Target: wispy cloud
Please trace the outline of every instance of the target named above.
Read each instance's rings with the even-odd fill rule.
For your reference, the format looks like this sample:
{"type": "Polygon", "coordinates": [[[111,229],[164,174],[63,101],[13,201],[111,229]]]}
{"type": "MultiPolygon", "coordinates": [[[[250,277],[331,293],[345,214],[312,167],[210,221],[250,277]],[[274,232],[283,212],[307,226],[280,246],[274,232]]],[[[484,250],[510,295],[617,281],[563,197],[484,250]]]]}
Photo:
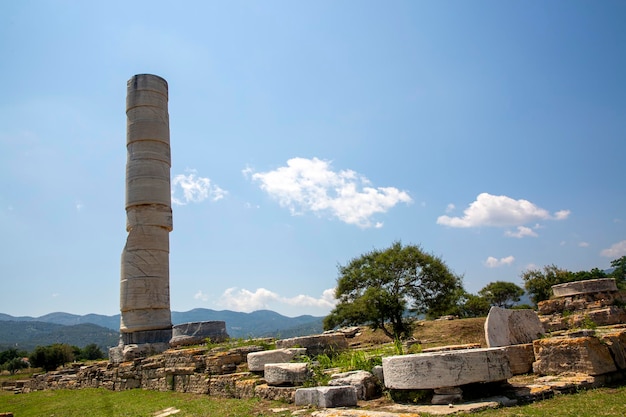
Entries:
{"type": "Polygon", "coordinates": [[[207,294],[203,293],[203,291],[202,290],[198,290],[198,291],[194,296],[193,298],[196,300],[199,300],[204,302],[208,301],[209,297],[207,294]]]}
{"type": "MultiPolygon", "coordinates": [[[[539,207],[529,201],[521,199],[516,200],[506,196],[497,196],[486,193],[482,193],[464,210],[463,217],[452,217],[444,214],[437,219],[437,224],[453,227],[466,228],[486,226],[495,227],[520,226],[540,220],[564,220],[570,215],[570,210],[561,210],[551,214],[546,210],[539,207]]],[[[507,236],[513,237],[536,236],[534,232],[527,227],[522,229],[518,227],[518,232],[508,232],[507,236]]]]}
{"type": "Polygon", "coordinates": [[[514,256],[510,256],[498,259],[499,258],[491,257],[490,255],[484,263],[488,268],[494,268],[506,265],[511,265],[515,260],[514,256]]]}
{"type": "Polygon", "coordinates": [[[189,203],[199,203],[209,198],[213,201],[217,201],[225,197],[227,192],[216,185],[212,184],[210,178],[196,176],[196,170],[188,170],[189,174],[177,174],[172,180],[171,188],[172,198],[172,204],[185,205],[189,203]],[[182,193],[182,197],[177,197],[179,189],[182,193]]]}
{"type": "Polygon", "coordinates": [[[623,256],[626,256],[626,240],[624,240],[614,244],[609,248],[605,249],[600,252],[601,256],[607,257],[615,259],[620,258],[623,256]]]}
{"type": "Polygon", "coordinates": [[[274,292],[264,288],[259,288],[254,291],[233,287],[226,290],[221,296],[218,303],[222,307],[236,311],[246,312],[250,312],[262,309],[270,309],[270,306],[280,304],[291,306],[313,307],[328,310],[332,309],[336,303],[334,296],[334,289],[328,289],[324,291],[320,298],[316,298],[306,295],[298,295],[294,297],[284,297],[274,292]]]}
{"type": "Polygon", "coordinates": [[[525,226],[518,226],[516,232],[508,231],[508,229],[505,233],[505,236],[510,237],[518,238],[531,237],[536,237],[539,235],[530,228],[525,226]]]}
{"type": "Polygon", "coordinates": [[[318,159],[292,158],[287,161],[287,165],[272,171],[255,173],[249,168],[243,170],[244,175],[251,176],[252,180],[260,183],[260,188],[277,200],[282,207],[287,207],[294,216],[308,212],[312,212],[320,216],[325,215],[336,218],[348,224],[356,225],[363,228],[382,227],[382,223],[373,221],[372,217],[378,213],[385,213],[399,203],[409,203],[413,201],[406,191],[402,191],[394,187],[373,187],[367,178],[351,170],[332,171],[331,162],[318,159]]]}

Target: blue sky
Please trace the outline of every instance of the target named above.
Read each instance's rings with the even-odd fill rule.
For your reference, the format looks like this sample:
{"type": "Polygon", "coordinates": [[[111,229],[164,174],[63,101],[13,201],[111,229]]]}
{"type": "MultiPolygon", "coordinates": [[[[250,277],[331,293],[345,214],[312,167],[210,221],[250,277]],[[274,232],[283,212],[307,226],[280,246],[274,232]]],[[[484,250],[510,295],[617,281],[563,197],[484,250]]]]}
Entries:
{"type": "Polygon", "coordinates": [[[52,312],[118,314],[120,255],[126,239],[124,202],[126,81],[137,73],[154,73],[169,82],[174,228],[170,236],[171,310],[184,311],[197,307],[246,311],[268,308],[290,316],[303,314],[326,315],[332,307],[338,266],[374,248],[383,249],[398,239],[441,257],[473,293],[497,279],[521,284],[522,271],[552,264],[574,271],[609,267],[610,261],[626,254],[626,186],[624,171],[626,137],[626,3],[620,1],[527,1],[266,2],[52,1],[0,2],[0,233],[1,313],[37,316],[52,312]]]}

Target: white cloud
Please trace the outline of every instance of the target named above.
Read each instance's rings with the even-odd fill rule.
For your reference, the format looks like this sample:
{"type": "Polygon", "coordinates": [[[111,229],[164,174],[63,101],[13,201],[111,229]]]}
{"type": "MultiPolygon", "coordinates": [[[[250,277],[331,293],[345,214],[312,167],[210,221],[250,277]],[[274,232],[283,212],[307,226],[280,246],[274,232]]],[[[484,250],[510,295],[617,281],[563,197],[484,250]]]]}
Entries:
{"type": "MultiPolygon", "coordinates": [[[[381,227],[382,223],[372,221],[372,216],[377,213],[385,213],[399,203],[409,203],[413,201],[406,191],[402,191],[394,187],[371,187],[369,179],[351,170],[331,171],[331,162],[318,159],[292,158],[287,161],[287,165],[268,172],[251,174],[252,180],[260,182],[260,188],[277,200],[282,207],[287,207],[294,216],[308,211],[320,215],[329,215],[349,224],[353,224],[363,228],[374,227],[381,227]]],[[[243,175],[250,175],[251,170],[246,168],[243,175]]]]}
{"type": "Polygon", "coordinates": [[[454,204],[450,203],[451,204],[448,204],[445,211],[446,213],[450,213],[456,208],[454,204]]]}
{"type": "Polygon", "coordinates": [[[198,203],[203,201],[209,198],[213,201],[217,201],[223,198],[228,193],[216,185],[212,184],[210,178],[197,177],[195,170],[190,170],[188,175],[182,174],[176,175],[172,180],[171,189],[172,199],[172,203],[179,205],[185,205],[191,202],[198,203]],[[175,197],[179,188],[183,194],[182,198],[175,197]]]}
{"type": "Polygon", "coordinates": [[[590,246],[588,242],[579,242],[578,245],[580,247],[588,247],[590,246]]]}
{"type": "Polygon", "coordinates": [[[204,302],[208,301],[208,295],[204,293],[203,292],[202,290],[198,290],[198,291],[194,296],[193,298],[204,302]]]}
{"type": "Polygon", "coordinates": [[[567,218],[570,214],[570,210],[562,210],[557,212],[552,215],[547,211],[526,200],[516,200],[506,196],[497,196],[486,193],[480,193],[464,212],[464,217],[451,217],[446,215],[440,216],[437,220],[437,224],[453,227],[467,228],[470,227],[491,226],[495,227],[518,226],[531,222],[539,220],[562,220],[567,218]]]}
{"type": "Polygon", "coordinates": [[[510,256],[498,259],[490,256],[487,259],[484,263],[486,267],[493,268],[498,267],[506,265],[510,265],[514,262],[515,258],[512,256],[510,256]]]}
{"type": "Polygon", "coordinates": [[[612,259],[617,259],[623,256],[626,256],[626,240],[624,240],[614,244],[609,248],[602,250],[600,254],[605,257],[614,258],[612,259]]]}
{"type": "Polygon", "coordinates": [[[223,307],[231,310],[245,312],[250,312],[263,309],[270,309],[270,304],[282,304],[290,306],[312,307],[331,310],[335,305],[334,289],[328,289],[324,291],[320,298],[316,298],[306,295],[299,295],[292,297],[283,297],[276,293],[264,288],[258,288],[253,292],[249,290],[232,287],[224,291],[219,300],[218,304],[223,307]]]}
{"type": "Polygon", "coordinates": [[[78,201],[75,204],[75,206],[76,210],[80,212],[84,208],[84,204],[82,202],[78,201]]]}
{"type": "Polygon", "coordinates": [[[530,237],[536,237],[539,235],[530,228],[525,226],[518,226],[517,228],[517,232],[507,231],[505,232],[505,236],[517,238],[530,237]]]}

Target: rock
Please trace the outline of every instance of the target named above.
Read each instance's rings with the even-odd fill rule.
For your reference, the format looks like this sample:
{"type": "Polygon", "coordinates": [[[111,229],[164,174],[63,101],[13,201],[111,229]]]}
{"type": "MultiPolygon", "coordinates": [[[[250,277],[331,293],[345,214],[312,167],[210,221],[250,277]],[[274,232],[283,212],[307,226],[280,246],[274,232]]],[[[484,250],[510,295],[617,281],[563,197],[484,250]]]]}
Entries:
{"type": "Polygon", "coordinates": [[[484,326],[485,330],[485,337],[488,347],[496,347],[520,344],[531,343],[545,334],[543,326],[537,315],[534,311],[529,309],[521,310],[512,310],[493,306],[490,310],[484,326]]]}
{"type": "Polygon", "coordinates": [[[474,349],[383,357],[383,366],[385,386],[391,389],[429,389],[458,386],[476,382],[492,382],[506,380],[512,376],[508,360],[503,348],[482,348],[474,349]]]}
{"type": "Polygon", "coordinates": [[[345,336],[341,333],[330,333],[328,334],[324,334],[291,338],[278,340],[276,342],[276,348],[280,349],[284,348],[303,347],[307,349],[307,354],[313,357],[323,353],[330,354],[340,352],[348,348],[348,344],[345,336]]]}
{"type": "Polygon", "coordinates": [[[626,370],[626,330],[619,330],[614,332],[609,333],[602,336],[601,341],[606,344],[610,352],[615,364],[618,369],[622,370],[626,370]]]}
{"type": "Polygon", "coordinates": [[[289,403],[293,403],[295,400],[295,393],[298,388],[292,387],[282,387],[270,386],[266,384],[263,384],[255,386],[254,391],[254,396],[258,398],[269,400],[278,401],[283,401],[289,403]]]}
{"type": "Polygon", "coordinates": [[[284,363],[291,362],[295,357],[305,355],[307,350],[304,348],[290,348],[288,349],[279,349],[248,353],[247,358],[248,370],[255,372],[264,371],[264,366],[269,363],[284,363]]]}
{"type": "Polygon", "coordinates": [[[533,372],[533,364],[535,360],[534,352],[532,343],[524,344],[512,345],[501,348],[505,351],[508,360],[512,375],[521,375],[533,372]]]}
{"type": "Polygon", "coordinates": [[[377,378],[380,383],[384,386],[384,377],[383,368],[381,365],[377,365],[372,368],[372,374],[377,378]]]}
{"type": "Polygon", "coordinates": [[[602,278],[600,279],[596,279],[580,281],[570,282],[562,284],[554,285],[551,287],[555,298],[588,293],[603,292],[612,292],[618,290],[616,284],[615,279],[611,278],[602,278]]]}
{"type": "Polygon", "coordinates": [[[308,364],[304,363],[275,363],[271,364],[266,364],[264,368],[264,377],[268,385],[275,386],[294,386],[301,385],[306,381],[309,376],[308,364]]]}
{"type": "Polygon", "coordinates": [[[540,375],[555,375],[568,372],[579,373],[590,375],[599,375],[616,371],[617,369],[610,352],[608,346],[595,337],[579,337],[575,338],[563,337],[556,337],[552,338],[537,340],[532,343],[536,360],[533,364],[533,372],[540,375]]]}
{"type": "Polygon", "coordinates": [[[471,349],[478,349],[482,346],[478,343],[468,343],[470,344],[453,345],[449,345],[429,348],[423,349],[420,353],[436,352],[471,349]]]}
{"type": "Polygon", "coordinates": [[[212,342],[220,342],[225,340],[229,337],[226,331],[226,325],[224,321],[205,321],[203,322],[193,322],[176,325],[172,327],[172,337],[170,341],[170,346],[174,347],[179,346],[185,346],[203,343],[209,338],[212,342]]]}
{"type": "Polygon", "coordinates": [[[372,373],[361,370],[341,373],[331,375],[331,379],[328,384],[330,386],[352,386],[356,389],[357,399],[362,400],[370,400],[379,396],[380,392],[376,377],[372,373]]]}
{"type": "Polygon", "coordinates": [[[299,406],[311,405],[316,407],[323,408],[348,407],[357,406],[357,396],[355,388],[351,386],[321,386],[323,387],[303,388],[296,390],[295,399],[295,404],[299,406]]]}

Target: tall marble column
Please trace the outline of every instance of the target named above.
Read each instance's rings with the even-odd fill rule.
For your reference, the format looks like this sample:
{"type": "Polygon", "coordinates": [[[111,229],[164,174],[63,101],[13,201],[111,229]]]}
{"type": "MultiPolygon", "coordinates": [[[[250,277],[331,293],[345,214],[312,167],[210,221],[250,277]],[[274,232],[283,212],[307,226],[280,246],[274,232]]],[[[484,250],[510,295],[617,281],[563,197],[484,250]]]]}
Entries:
{"type": "Polygon", "coordinates": [[[169,283],[169,233],[173,229],[171,204],[170,175],[171,160],[168,106],[168,84],[163,78],[148,73],[132,76],[127,85],[126,114],[127,118],[126,212],[127,216],[126,229],[128,233],[127,241],[122,254],[120,298],[121,322],[120,327],[122,344],[168,343],[172,335],[169,283]]]}

